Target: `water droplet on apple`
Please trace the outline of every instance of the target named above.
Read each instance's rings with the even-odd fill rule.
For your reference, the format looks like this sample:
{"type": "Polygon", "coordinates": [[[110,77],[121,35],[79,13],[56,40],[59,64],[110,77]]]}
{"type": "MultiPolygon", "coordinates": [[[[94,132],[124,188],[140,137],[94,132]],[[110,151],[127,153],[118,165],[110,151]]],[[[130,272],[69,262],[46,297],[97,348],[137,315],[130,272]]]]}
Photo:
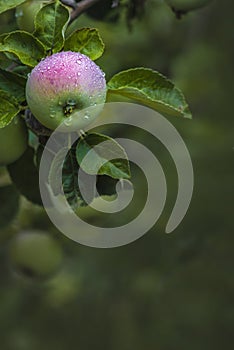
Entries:
{"type": "Polygon", "coordinates": [[[49,114],[50,118],[55,118],[56,116],[56,112],[53,108],[52,106],[50,109],[50,116],[49,114]]]}
{"type": "Polygon", "coordinates": [[[68,99],[67,102],[67,104],[71,106],[75,106],[76,104],[75,100],[71,99],[68,99]]]}

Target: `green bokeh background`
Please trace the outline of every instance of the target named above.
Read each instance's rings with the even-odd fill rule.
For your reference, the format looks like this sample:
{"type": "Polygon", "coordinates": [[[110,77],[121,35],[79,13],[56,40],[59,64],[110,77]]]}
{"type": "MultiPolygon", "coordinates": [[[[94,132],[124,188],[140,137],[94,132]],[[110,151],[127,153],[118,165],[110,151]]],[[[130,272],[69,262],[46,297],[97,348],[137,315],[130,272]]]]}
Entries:
{"type": "MultiPolygon", "coordinates": [[[[233,133],[233,62],[234,56],[233,35],[234,31],[233,22],[234,2],[217,0],[210,6],[177,20],[168,7],[155,0],[148,3],[146,12],[141,22],[135,21],[130,33],[124,23],[116,24],[93,22],[86,16],[80,17],[77,26],[98,26],[106,44],[106,53],[98,62],[109,78],[119,70],[139,66],[151,67],[165,74],[175,81],[185,94],[193,113],[193,121],[169,118],[183,137],[191,154],[194,167],[195,179],[194,195],[188,212],[180,226],[170,236],[163,233],[175,199],[177,190],[176,173],[170,156],[160,144],[132,129],[132,135],[152,149],[162,163],[168,182],[168,200],[162,216],[154,228],[139,240],[129,245],[113,249],[94,249],[76,244],[65,237],[53,227],[43,210],[22,199],[20,213],[11,226],[0,230],[0,346],[2,350],[68,350],[78,349],[141,350],[145,349],[172,350],[182,349],[218,350],[232,347],[234,343],[233,329],[234,321],[234,238],[233,205],[234,197],[233,174],[234,170],[233,133]],[[11,238],[20,231],[28,229],[44,230],[61,242],[65,256],[61,269],[47,281],[23,278],[13,271],[9,261],[8,248],[11,238]]],[[[112,221],[119,222],[119,217],[96,217],[88,212],[87,219],[107,225],[112,221]]],[[[133,180],[138,183],[143,196],[145,189],[140,187],[142,174],[136,169],[133,180]]],[[[121,137],[128,133],[122,129],[111,131],[121,137]]]]}

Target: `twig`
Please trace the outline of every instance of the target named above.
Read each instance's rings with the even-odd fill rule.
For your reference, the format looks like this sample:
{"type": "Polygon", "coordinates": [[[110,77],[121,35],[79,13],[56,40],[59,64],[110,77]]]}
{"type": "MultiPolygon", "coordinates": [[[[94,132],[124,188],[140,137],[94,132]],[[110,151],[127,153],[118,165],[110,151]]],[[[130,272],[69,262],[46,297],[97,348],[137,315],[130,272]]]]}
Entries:
{"type": "MultiPolygon", "coordinates": [[[[96,3],[103,0],[83,0],[77,3],[76,4],[76,8],[72,11],[71,16],[70,23],[71,23],[79,16],[89,8],[96,3]]],[[[64,0],[63,1],[64,3],[64,0]]]]}
{"type": "Polygon", "coordinates": [[[75,10],[77,6],[77,4],[75,0],[61,0],[61,1],[63,4],[72,8],[75,10]]]}

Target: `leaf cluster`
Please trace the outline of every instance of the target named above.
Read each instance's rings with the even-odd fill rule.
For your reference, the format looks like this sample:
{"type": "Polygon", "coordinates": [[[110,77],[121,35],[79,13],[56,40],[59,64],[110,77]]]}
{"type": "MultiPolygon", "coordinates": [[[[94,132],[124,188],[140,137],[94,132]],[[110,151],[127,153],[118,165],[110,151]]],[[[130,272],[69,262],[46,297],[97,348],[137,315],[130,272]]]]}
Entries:
{"type": "MultiPolygon", "coordinates": [[[[86,55],[93,60],[100,58],[104,52],[104,44],[97,28],[78,28],[68,36],[66,33],[70,23],[71,9],[64,5],[61,1],[55,0],[44,5],[37,13],[34,20],[34,33],[18,30],[0,35],[0,128],[7,127],[18,114],[27,119],[28,107],[26,102],[25,91],[27,76],[36,65],[47,56],[62,51],[70,51],[79,52],[86,55]]],[[[115,193],[116,182],[120,179],[130,179],[130,168],[126,153],[119,144],[108,136],[93,133],[91,134],[81,135],[77,143],[70,148],[66,145],[57,156],[51,159],[51,167],[47,180],[55,195],[64,194],[71,207],[75,210],[79,207],[87,204],[82,196],[77,179],[79,169],[89,176],[97,176],[99,194],[94,189],[90,189],[90,198],[98,195],[115,193]],[[107,141],[111,144],[111,149],[116,158],[110,161],[102,154],[97,151],[98,145],[107,141]],[[62,176],[62,188],[57,176],[60,156],[66,154],[63,165],[62,176]],[[93,150],[91,162],[82,162],[88,153],[93,150]]],[[[160,73],[148,68],[140,67],[126,70],[115,74],[107,83],[107,95],[109,100],[114,96],[124,97],[149,107],[167,116],[191,118],[191,114],[187,103],[182,93],[173,83],[160,73]]],[[[27,124],[30,130],[29,147],[25,154],[16,162],[7,167],[12,180],[20,192],[29,200],[40,205],[41,201],[38,184],[38,169],[40,162],[40,157],[48,138],[48,129],[43,135],[42,128],[38,128],[38,133],[27,120],[27,124]]],[[[16,0],[6,1],[0,0],[0,14],[22,4],[24,0],[16,0]]]]}

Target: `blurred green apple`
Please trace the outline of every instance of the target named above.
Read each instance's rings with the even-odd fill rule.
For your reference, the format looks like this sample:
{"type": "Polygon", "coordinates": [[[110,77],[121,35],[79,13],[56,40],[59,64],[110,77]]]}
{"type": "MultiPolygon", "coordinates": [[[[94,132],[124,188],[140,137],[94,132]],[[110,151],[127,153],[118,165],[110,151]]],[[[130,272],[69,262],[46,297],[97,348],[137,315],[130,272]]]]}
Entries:
{"type": "Polygon", "coordinates": [[[19,28],[24,31],[33,32],[34,30],[34,20],[37,13],[46,1],[40,0],[31,0],[33,1],[28,1],[17,7],[16,10],[15,14],[17,23],[19,28]]]}
{"type": "Polygon", "coordinates": [[[24,120],[17,116],[10,124],[3,128],[0,128],[0,166],[4,166],[12,163],[22,156],[25,151],[27,147],[28,138],[28,134],[26,126],[24,120]]]}
{"type": "Polygon", "coordinates": [[[10,262],[16,271],[27,277],[34,277],[45,278],[51,276],[59,267],[62,261],[63,254],[62,249],[59,243],[52,237],[48,234],[42,231],[26,231],[20,233],[14,237],[10,244],[9,251],[9,256],[10,262]]]}

